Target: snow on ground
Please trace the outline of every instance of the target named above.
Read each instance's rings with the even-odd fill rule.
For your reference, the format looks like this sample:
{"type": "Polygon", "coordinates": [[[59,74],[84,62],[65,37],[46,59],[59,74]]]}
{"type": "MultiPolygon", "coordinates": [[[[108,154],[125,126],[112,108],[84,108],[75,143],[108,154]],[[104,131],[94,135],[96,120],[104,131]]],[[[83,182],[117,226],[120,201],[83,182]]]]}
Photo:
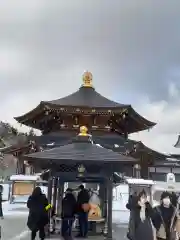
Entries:
{"type": "Polygon", "coordinates": [[[20,203],[18,204],[19,203],[12,204],[8,201],[2,203],[4,217],[5,216],[13,215],[12,216],[26,215],[28,214],[28,210],[26,204],[22,203],[21,205],[20,203]]]}
{"type": "MultiPolygon", "coordinates": [[[[113,190],[113,209],[112,214],[113,218],[113,222],[119,224],[123,223],[128,223],[129,216],[129,212],[126,208],[126,204],[128,201],[129,193],[129,189],[128,185],[124,184],[123,184],[121,185],[120,185],[113,190]]],[[[26,204],[27,200],[29,196],[14,196],[14,203],[10,204],[10,202],[9,201],[3,202],[3,208],[4,216],[8,216],[12,215],[13,216],[22,215],[26,215],[28,214],[28,210],[26,204]]],[[[47,193],[47,187],[42,187],[42,191],[45,193],[47,193]]]]}
{"type": "Polygon", "coordinates": [[[123,210],[125,211],[121,210],[117,211],[119,210],[114,211],[116,210],[112,211],[112,222],[118,224],[128,224],[129,220],[129,211],[127,210],[123,210]]]}
{"type": "MultiPolygon", "coordinates": [[[[3,210],[5,218],[7,216],[13,215],[12,216],[26,215],[28,214],[28,210],[26,204],[22,203],[17,203],[11,204],[7,201],[5,202],[3,202],[3,210]]],[[[113,219],[113,223],[118,223],[116,224],[124,223],[128,223],[129,215],[129,211],[127,210],[113,210],[112,213],[113,219]]]]}

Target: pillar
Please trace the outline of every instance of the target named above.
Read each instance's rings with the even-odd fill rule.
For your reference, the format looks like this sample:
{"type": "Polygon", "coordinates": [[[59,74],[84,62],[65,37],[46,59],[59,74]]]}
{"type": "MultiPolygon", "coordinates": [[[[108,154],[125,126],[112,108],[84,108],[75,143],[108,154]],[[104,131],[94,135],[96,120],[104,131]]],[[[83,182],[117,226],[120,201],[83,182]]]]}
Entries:
{"type": "Polygon", "coordinates": [[[135,164],[133,170],[133,177],[136,178],[141,178],[141,166],[139,164],[135,164]]]}
{"type": "Polygon", "coordinates": [[[52,201],[52,190],[53,180],[51,176],[50,179],[48,181],[48,201],[51,205],[52,201]]]}
{"type": "Polygon", "coordinates": [[[61,214],[61,205],[63,197],[64,191],[64,183],[62,182],[61,181],[59,177],[58,182],[58,186],[57,201],[57,216],[60,216],[61,214]]]}
{"type": "Polygon", "coordinates": [[[53,195],[53,206],[56,213],[57,207],[57,198],[58,184],[58,179],[56,176],[53,181],[53,190],[54,188],[53,195]]]}
{"type": "Polygon", "coordinates": [[[140,168],[141,174],[141,178],[146,179],[150,178],[149,177],[149,173],[148,168],[149,170],[148,166],[149,168],[149,159],[150,161],[149,157],[150,157],[148,154],[144,153],[145,154],[141,154],[140,164],[141,166],[141,170],[140,168]]]}
{"type": "Polygon", "coordinates": [[[24,174],[24,169],[25,171],[24,167],[24,163],[23,159],[19,156],[17,156],[17,171],[16,169],[17,174],[24,174]]]}
{"type": "Polygon", "coordinates": [[[112,194],[113,188],[113,181],[112,177],[109,177],[107,181],[107,198],[108,202],[107,215],[107,228],[108,228],[106,239],[108,240],[112,240],[112,202],[113,198],[112,196],[113,192],[112,194]]]}
{"type": "MultiPolygon", "coordinates": [[[[53,181],[51,169],[49,173],[48,186],[48,203],[51,204],[52,202],[52,193],[53,181]]],[[[48,231],[48,235],[50,235],[50,216],[51,218],[50,214],[51,216],[51,211],[49,211],[49,216],[48,231]]]]}
{"type": "Polygon", "coordinates": [[[107,193],[107,189],[108,187],[106,183],[106,186],[104,188],[104,217],[107,218],[108,202],[107,193]]]}
{"type": "Polygon", "coordinates": [[[105,188],[104,184],[101,183],[100,186],[99,191],[99,195],[101,203],[102,216],[104,217],[105,216],[104,209],[106,195],[105,194],[105,188]]]}

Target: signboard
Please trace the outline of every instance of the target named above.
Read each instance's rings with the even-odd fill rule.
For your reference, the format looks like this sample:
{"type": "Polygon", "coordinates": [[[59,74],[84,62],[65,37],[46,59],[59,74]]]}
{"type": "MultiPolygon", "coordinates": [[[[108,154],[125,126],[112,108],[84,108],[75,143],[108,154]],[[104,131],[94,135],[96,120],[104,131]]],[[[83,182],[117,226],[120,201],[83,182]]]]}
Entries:
{"type": "Polygon", "coordinates": [[[13,195],[31,195],[34,188],[34,183],[32,182],[14,182],[13,187],[13,195]]]}

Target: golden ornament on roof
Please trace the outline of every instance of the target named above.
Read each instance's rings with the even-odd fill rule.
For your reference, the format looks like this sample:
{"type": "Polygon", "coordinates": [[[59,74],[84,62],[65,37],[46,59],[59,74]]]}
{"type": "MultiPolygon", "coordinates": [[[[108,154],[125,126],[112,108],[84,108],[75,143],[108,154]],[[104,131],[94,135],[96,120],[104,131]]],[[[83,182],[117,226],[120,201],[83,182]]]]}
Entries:
{"type": "Polygon", "coordinates": [[[87,134],[88,130],[86,126],[82,126],[81,125],[80,130],[79,136],[87,136],[88,134],[88,132],[87,134]]]}
{"type": "Polygon", "coordinates": [[[92,87],[92,82],[93,76],[91,72],[85,71],[83,75],[83,86],[86,87],[92,87]]]}

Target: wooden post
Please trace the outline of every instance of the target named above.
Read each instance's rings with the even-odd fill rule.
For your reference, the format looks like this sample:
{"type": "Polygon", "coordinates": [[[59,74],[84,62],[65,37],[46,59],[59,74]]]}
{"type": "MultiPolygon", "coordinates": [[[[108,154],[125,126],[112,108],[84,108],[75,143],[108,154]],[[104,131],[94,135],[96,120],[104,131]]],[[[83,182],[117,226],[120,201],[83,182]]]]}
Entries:
{"type": "Polygon", "coordinates": [[[17,154],[17,171],[16,169],[17,174],[24,174],[24,163],[23,159],[19,156],[17,154]]]}
{"type": "Polygon", "coordinates": [[[57,205],[57,216],[60,216],[61,214],[61,206],[64,190],[64,183],[61,182],[59,178],[58,185],[58,190],[57,205]]]}
{"type": "Polygon", "coordinates": [[[54,188],[53,195],[53,206],[56,213],[57,207],[57,197],[58,183],[58,179],[59,178],[55,177],[53,183],[53,190],[54,188]]]}
{"type": "Polygon", "coordinates": [[[57,195],[57,212],[56,212],[58,217],[59,217],[61,213],[60,214],[61,200],[61,193],[60,188],[61,182],[60,184],[60,179],[58,176],[58,183],[57,190],[58,188],[57,195]]]}
{"type": "Polygon", "coordinates": [[[104,184],[101,183],[100,186],[99,191],[99,195],[101,203],[101,209],[103,218],[105,216],[104,211],[105,199],[106,197],[105,192],[105,188],[104,184]]]}
{"type": "Polygon", "coordinates": [[[112,176],[110,176],[107,181],[107,198],[108,202],[107,221],[107,227],[108,229],[106,239],[111,240],[112,240],[112,203],[113,197],[112,199],[113,183],[112,176]]]}
{"type": "MultiPolygon", "coordinates": [[[[52,174],[52,170],[50,170],[49,173],[48,188],[48,203],[51,204],[52,202],[52,185],[53,181],[52,174]]],[[[51,215],[51,211],[49,211],[49,216],[48,231],[48,236],[50,236],[50,223],[51,215]]]]}
{"type": "Polygon", "coordinates": [[[107,207],[108,203],[107,193],[107,189],[108,187],[106,182],[106,186],[104,188],[104,217],[107,218],[107,209],[108,205],[107,207]]]}
{"type": "Polygon", "coordinates": [[[148,175],[149,175],[148,171],[149,159],[149,155],[144,152],[145,153],[141,154],[140,162],[141,170],[140,168],[141,174],[141,178],[146,179],[148,179],[148,175]]]}

